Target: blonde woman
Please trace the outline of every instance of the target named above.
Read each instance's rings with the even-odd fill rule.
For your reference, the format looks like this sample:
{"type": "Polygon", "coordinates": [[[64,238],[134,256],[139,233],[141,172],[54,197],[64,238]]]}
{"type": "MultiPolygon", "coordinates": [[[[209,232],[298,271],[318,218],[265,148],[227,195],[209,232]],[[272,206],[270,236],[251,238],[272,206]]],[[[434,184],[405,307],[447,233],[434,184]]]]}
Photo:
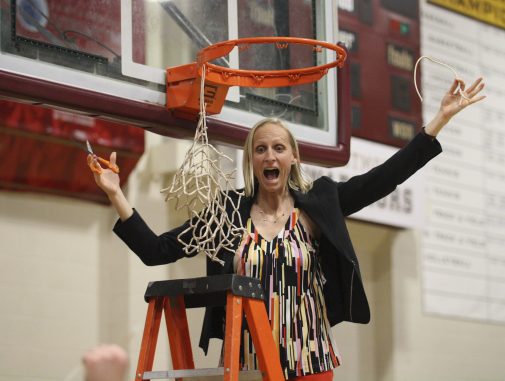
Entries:
{"type": "MultiPolygon", "coordinates": [[[[325,176],[312,182],[304,178],[300,169],[300,156],[295,138],[281,120],[265,119],[252,128],[245,143],[243,169],[245,181],[245,197],[241,198],[239,210],[247,232],[236,241],[234,254],[224,250],[219,254],[225,265],[207,260],[207,275],[234,273],[259,278],[264,288],[266,309],[273,328],[274,340],[278,345],[282,370],[287,380],[331,381],[334,370],[341,362],[336,345],[332,339],[330,327],[343,321],[369,323],[370,312],[361,277],[358,261],[348,234],[344,218],[389,194],[400,184],[442,151],[436,136],[455,114],[484,98],[480,93],[484,86],[479,78],[466,91],[461,81],[455,81],[443,99],[436,115],[411,142],[384,163],[362,175],[354,177],[345,182],[336,182],[325,176]],[[463,92],[455,92],[459,84],[463,92]]],[[[105,191],[120,217],[113,231],[133,250],[146,265],[164,265],[185,257],[182,246],[176,237],[187,229],[187,224],[159,236],[153,233],[137,212],[129,205],[120,189],[118,174],[104,168],[101,174],[94,174],[97,184],[105,191]]],[[[205,314],[200,345],[207,353],[209,338],[223,338],[223,324],[225,313],[223,307],[208,307],[205,314]]],[[[257,368],[256,359],[248,330],[244,327],[240,361],[244,369],[257,368]]],[[[88,162],[91,166],[99,164],[89,155],[88,162]]],[[[189,241],[191,237],[188,231],[181,239],[189,241]]],[[[114,152],[109,161],[115,162],[114,152]]]]}

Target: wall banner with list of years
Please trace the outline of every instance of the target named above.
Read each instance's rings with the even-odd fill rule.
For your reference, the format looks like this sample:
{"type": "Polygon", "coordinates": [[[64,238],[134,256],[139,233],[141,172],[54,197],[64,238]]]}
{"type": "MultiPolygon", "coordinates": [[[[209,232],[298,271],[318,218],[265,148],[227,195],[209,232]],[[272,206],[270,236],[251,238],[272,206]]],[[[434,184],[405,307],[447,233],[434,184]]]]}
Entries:
{"type": "MultiPolygon", "coordinates": [[[[425,225],[422,236],[421,257],[424,313],[496,323],[505,323],[505,69],[505,30],[500,28],[442,7],[432,5],[433,1],[423,0],[421,4],[421,53],[451,65],[468,86],[478,77],[483,76],[487,87],[483,92],[488,98],[459,113],[439,135],[444,152],[430,163],[426,169],[425,225]]],[[[440,100],[448,89],[455,75],[445,67],[424,60],[422,66],[423,120],[427,121],[437,112],[440,100]]]]}

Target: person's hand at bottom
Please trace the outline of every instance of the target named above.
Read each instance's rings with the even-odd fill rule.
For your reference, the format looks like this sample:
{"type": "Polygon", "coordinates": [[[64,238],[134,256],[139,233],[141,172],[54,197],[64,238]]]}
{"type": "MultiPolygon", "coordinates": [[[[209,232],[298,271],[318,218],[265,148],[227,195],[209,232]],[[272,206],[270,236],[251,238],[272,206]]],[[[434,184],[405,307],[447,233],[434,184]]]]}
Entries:
{"type": "Polygon", "coordinates": [[[122,348],[114,344],[104,344],[90,350],[86,353],[84,355],[82,360],[85,368],[85,381],[122,381],[128,367],[128,356],[122,348]]]}

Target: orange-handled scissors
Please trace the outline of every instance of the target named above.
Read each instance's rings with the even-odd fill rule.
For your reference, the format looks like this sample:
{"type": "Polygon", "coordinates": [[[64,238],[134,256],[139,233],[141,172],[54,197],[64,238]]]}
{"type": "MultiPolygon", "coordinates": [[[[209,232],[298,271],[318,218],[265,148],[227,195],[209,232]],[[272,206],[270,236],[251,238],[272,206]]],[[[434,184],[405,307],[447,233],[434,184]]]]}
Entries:
{"type": "MultiPolygon", "coordinates": [[[[87,152],[94,157],[98,161],[106,166],[114,172],[119,174],[119,167],[115,164],[113,164],[109,161],[98,156],[94,154],[90,144],[88,140],[86,140],[87,152]]],[[[91,170],[94,172],[99,174],[102,173],[102,169],[99,165],[95,165],[93,161],[88,164],[91,170]]]]}

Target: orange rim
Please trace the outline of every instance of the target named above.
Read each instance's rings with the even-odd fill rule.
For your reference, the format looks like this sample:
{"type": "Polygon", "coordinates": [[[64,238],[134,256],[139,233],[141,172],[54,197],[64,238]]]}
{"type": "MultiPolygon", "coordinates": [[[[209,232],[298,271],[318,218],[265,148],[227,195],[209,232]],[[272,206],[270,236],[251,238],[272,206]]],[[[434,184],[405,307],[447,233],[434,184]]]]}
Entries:
{"type": "Polygon", "coordinates": [[[290,37],[256,37],[252,38],[244,38],[220,42],[203,49],[199,52],[197,62],[199,75],[201,76],[201,69],[205,64],[206,72],[205,82],[207,82],[230,86],[263,87],[276,87],[297,85],[316,81],[327,74],[328,70],[335,67],[342,67],[347,57],[346,50],[341,46],[322,41],[302,38],[290,37]],[[298,69],[261,71],[236,69],[228,68],[213,64],[208,62],[227,55],[237,46],[244,48],[252,44],[268,44],[275,43],[279,49],[285,48],[290,44],[309,45],[313,46],[314,51],[319,52],[324,48],[331,50],[336,52],[337,59],[335,61],[322,65],[298,69]]]}

